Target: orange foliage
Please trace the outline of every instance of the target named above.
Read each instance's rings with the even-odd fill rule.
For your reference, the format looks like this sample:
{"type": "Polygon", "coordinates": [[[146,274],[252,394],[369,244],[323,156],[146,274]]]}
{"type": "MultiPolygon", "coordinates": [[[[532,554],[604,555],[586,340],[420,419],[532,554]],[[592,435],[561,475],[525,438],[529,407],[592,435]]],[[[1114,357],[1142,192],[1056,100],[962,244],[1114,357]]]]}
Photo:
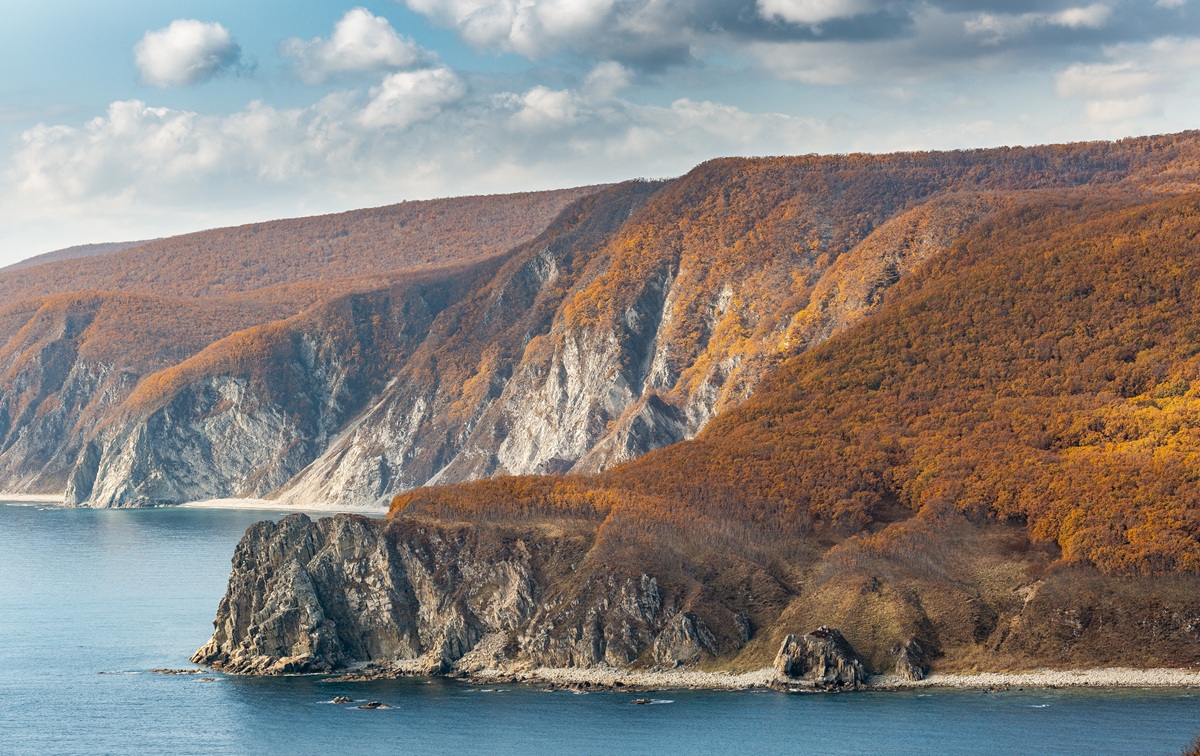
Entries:
{"type": "Polygon", "coordinates": [[[1200,395],[1200,293],[1200,194],[1148,203],[1127,194],[1089,191],[1049,194],[992,218],[891,292],[881,313],[782,366],[744,406],[719,416],[698,439],[661,450],[595,478],[498,480],[475,488],[408,493],[396,508],[499,516],[509,508],[550,513],[590,491],[606,491],[607,511],[638,512],[648,521],[722,520],[753,525],[769,533],[808,528],[855,532],[903,507],[911,511],[948,501],[970,515],[1027,523],[1032,537],[1058,542],[1065,560],[1089,562],[1109,572],[1159,573],[1200,570],[1200,395]]]}

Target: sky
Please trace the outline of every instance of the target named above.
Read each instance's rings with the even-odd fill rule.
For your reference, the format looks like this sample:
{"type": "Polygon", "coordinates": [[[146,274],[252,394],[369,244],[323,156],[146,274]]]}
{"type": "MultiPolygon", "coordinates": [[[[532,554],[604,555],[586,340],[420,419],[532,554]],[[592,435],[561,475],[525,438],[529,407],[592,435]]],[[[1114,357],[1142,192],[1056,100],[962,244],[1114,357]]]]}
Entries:
{"type": "Polygon", "coordinates": [[[208,228],[446,196],[521,191],[680,175],[702,161],[721,156],[898,151],[1054,143],[1180,131],[1200,126],[1200,0],[384,0],[357,4],[325,0],[113,0],[108,2],[0,0],[0,202],[0,266],[68,245],[152,238],[208,228]]]}

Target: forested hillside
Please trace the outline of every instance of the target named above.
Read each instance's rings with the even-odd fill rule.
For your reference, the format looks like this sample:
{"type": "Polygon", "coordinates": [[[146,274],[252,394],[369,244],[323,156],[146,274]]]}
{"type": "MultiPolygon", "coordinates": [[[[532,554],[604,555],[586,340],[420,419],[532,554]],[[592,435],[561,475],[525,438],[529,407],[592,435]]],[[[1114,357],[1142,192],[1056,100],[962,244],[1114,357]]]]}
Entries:
{"type": "Polygon", "coordinates": [[[116,291],[166,297],[212,297],[301,282],[319,282],[401,270],[434,268],[478,260],[508,251],[511,247],[537,235],[563,207],[594,189],[582,188],[556,191],[411,202],[332,215],[273,221],[183,235],[140,244],[130,249],[77,259],[0,270],[0,301],[86,290],[116,291]]]}
{"type": "MultiPolygon", "coordinates": [[[[321,218],[281,221],[161,240],[120,252],[0,274],[0,475],[5,489],[66,494],[69,503],[90,506],[165,504],[212,497],[257,496],[370,507],[420,485],[535,473],[599,473],[703,432],[712,420],[752,397],[765,377],[907,293],[938,266],[961,266],[961,250],[985,233],[1006,235],[1013,248],[1028,246],[1022,234],[1083,233],[1112,213],[1188,196],[1196,187],[1200,138],[1184,134],[1102,143],[938,153],[714,160],[677,179],[548,193],[415,203],[321,218]]],[[[802,521],[849,532],[907,509],[965,463],[939,443],[903,435],[891,439],[875,419],[864,430],[878,445],[860,444],[837,413],[863,410],[856,400],[841,404],[826,387],[799,401],[812,445],[720,453],[740,455],[713,464],[763,481],[761,486],[697,477],[707,497],[733,502],[738,517],[792,527],[802,521]],[[911,486],[901,482],[906,464],[920,467],[911,486]]],[[[845,368],[876,388],[863,395],[897,412],[909,405],[892,397],[890,367],[872,364],[845,368]]],[[[1083,341],[1057,333],[1038,343],[1068,361],[1083,341]]],[[[1039,534],[1082,525],[1061,512],[1037,526],[1039,534]]],[[[1005,517],[1027,517],[1027,504],[1017,502],[1005,517]]],[[[822,371],[805,367],[796,380],[814,381],[822,371]]],[[[679,491],[653,489],[648,495],[670,501],[679,491]]],[[[979,438],[963,447],[982,454],[979,438]]],[[[1002,454],[992,464],[1018,464],[1002,454]]]]}
{"type": "Polygon", "coordinates": [[[784,634],[823,624],[838,626],[874,669],[888,672],[899,658],[946,669],[1064,664],[1186,665],[1199,662],[1200,569],[1200,414],[1200,192],[1166,198],[1119,189],[1033,191],[1011,201],[886,292],[886,302],[871,316],[779,366],[748,401],[717,416],[696,439],[668,447],[594,477],[521,477],[412,491],[393,500],[392,517],[397,521],[556,524],[594,534],[577,573],[555,585],[568,609],[558,626],[586,625],[587,584],[608,575],[652,574],[677,608],[698,618],[716,639],[705,658],[741,669],[766,664],[784,634]],[[738,638],[738,616],[750,618],[753,637],[738,638]]]}

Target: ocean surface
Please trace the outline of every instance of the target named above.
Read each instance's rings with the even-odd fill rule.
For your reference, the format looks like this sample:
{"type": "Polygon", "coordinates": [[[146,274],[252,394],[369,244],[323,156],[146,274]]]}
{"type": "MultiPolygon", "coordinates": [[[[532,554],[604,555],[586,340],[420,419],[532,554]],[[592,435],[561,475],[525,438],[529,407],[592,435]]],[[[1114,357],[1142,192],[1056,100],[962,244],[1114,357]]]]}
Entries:
{"type": "Polygon", "coordinates": [[[233,547],[249,524],[279,513],[209,510],[90,511],[0,504],[0,754],[229,754],[566,753],[672,754],[725,753],[784,754],[1178,754],[1200,730],[1200,691],[1059,691],[812,694],[663,691],[652,695],[660,705],[630,706],[631,694],[550,692],[516,686],[478,688],[440,679],[345,684],[309,677],[250,679],[212,675],[174,676],[151,673],[150,669],[191,667],[186,658],[207,640],[228,573],[233,547]],[[390,704],[393,708],[367,711],[326,702],[338,695],[390,704]]]}

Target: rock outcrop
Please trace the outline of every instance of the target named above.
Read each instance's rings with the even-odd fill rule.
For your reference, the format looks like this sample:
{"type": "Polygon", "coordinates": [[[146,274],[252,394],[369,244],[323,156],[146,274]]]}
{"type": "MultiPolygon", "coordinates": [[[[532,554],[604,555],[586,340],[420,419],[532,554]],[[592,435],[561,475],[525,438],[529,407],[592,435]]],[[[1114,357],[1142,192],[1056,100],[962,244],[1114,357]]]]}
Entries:
{"type": "Polygon", "coordinates": [[[866,682],[867,676],[862,662],[850,644],[837,629],[822,626],[812,632],[803,636],[789,635],[785,638],[775,659],[775,669],[783,677],[790,680],[799,680],[823,687],[842,688],[857,688],[866,682]]]}
{"type": "Polygon", "coordinates": [[[603,575],[583,568],[593,535],[588,532],[548,535],[535,529],[434,525],[408,520],[382,521],[347,515],[313,521],[302,514],[252,526],[235,551],[228,591],[220,604],[211,640],[193,656],[193,661],[232,673],[277,674],[332,671],[369,663],[401,670],[436,674],[518,666],[562,667],[627,666],[640,660],[676,665],[701,661],[721,653],[720,643],[702,616],[681,609],[681,591],[662,587],[654,576],[603,570],[603,575]]]}
{"type": "Polygon", "coordinates": [[[894,673],[902,679],[910,681],[918,681],[924,679],[929,669],[929,661],[927,649],[915,638],[911,638],[893,649],[896,661],[894,673]]]}

